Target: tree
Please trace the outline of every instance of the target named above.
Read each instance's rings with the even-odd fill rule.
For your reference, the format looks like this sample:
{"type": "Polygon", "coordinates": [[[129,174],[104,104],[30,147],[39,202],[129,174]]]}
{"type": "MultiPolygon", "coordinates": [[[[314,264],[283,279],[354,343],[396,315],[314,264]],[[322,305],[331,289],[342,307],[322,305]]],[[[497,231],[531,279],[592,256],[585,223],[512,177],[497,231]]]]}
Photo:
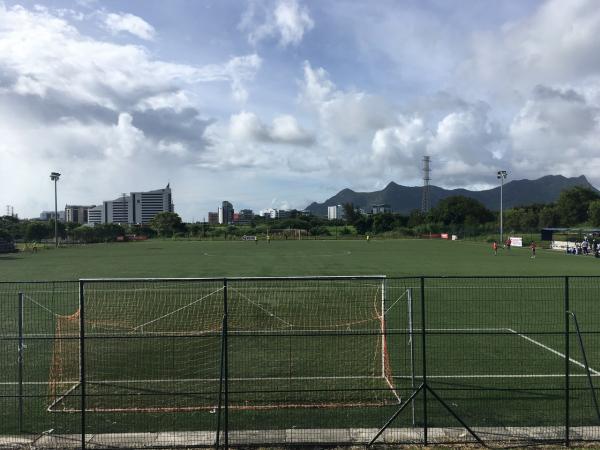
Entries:
{"type": "Polygon", "coordinates": [[[426,218],[424,214],[419,210],[416,209],[411,211],[408,217],[407,224],[408,227],[413,228],[420,225],[424,224],[426,218]]]}
{"type": "Polygon", "coordinates": [[[557,202],[557,208],[561,219],[561,223],[566,226],[572,226],[580,224],[588,220],[588,210],[591,202],[600,199],[600,195],[588,188],[577,186],[563,191],[562,191],[557,202]]]}
{"type": "Polygon", "coordinates": [[[104,224],[101,224],[94,227],[98,240],[106,242],[113,241],[117,240],[117,237],[125,235],[125,229],[121,225],[114,223],[108,223],[104,224]]]}
{"type": "Polygon", "coordinates": [[[0,228],[0,240],[3,240],[11,242],[13,239],[12,235],[6,230],[2,228],[0,228]]]}
{"type": "Polygon", "coordinates": [[[356,209],[352,203],[345,203],[343,206],[346,221],[350,224],[354,224],[363,216],[356,209]]]}
{"type": "Polygon", "coordinates": [[[47,223],[35,221],[28,224],[25,230],[25,239],[28,241],[39,241],[48,238],[51,234],[51,230],[47,223]]]}
{"type": "MultiPolygon", "coordinates": [[[[57,227],[58,235],[59,237],[64,238],[66,237],[66,225],[63,221],[59,220],[57,223],[57,227]]],[[[48,222],[48,226],[51,231],[51,237],[54,237],[55,224],[55,220],[51,218],[48,222]]]]}
{"type": "Polygon", "coordinates": [[[394,228],[394,224],[395,220],[393,215],[390,213],[384,213],[380,214],[373,215],[373,231],[376,233],[380,233],[390,231],[394,228]]]}
{"type": "Polygon", "coordinates": [[[97,231],[96,233],[95,227],[85,226],[87,225],[82,225],[72,230],[72,235],[75,240],[87,243],[95,242],[99,240],[97,236],[97,231]]]}
{"type": "Polygon", "coordinates": [[[439,202],[435,208],[431,211],[430,216],[433,222],[441,222],[446,225],[457,224],[471,224],[469,225],[481,224],[492,221],[495,218],[492,212],[485,208],[483,204],[476,200],[468,197],[460,196],[452,196],[444,199],[439,202]]]}
{"type": "Polygon", "coordinates": [[[560,225],[560,216],[557,207],[553,205],[543,206],[539,213],[538,219],[539,219],[538,225],[542,228],[547,227],[556,227],[560,225]]]}
{"type": "Polygon", "coordinates": [[[17,217],[8,215],[0,217],[0,230],[2,230],[11,237],[11,241],[15,239],[19,239],[23,237],[24,233],[24,222],[20,221],[17,217]]]}
{"type": "Polygon", "coordinates": [[[353,224],[358,234],[362,235],[366,234],[371,231],[373,223],[373,220],[371,216],[365,216],[361,215],[361,217],[356,221],[353,224]]]}
{"type": "Polygon", "coordinates": [[[161,212],[156,215],[150,222],[150,227],[156,231],[159,236],[165,237],[172,236],[173,233],[181,229],[182,223],[180,216],[176,213],[170,212],[161,212]]]}
{"type": "Polygon", "coordinates": [[[600,200],[595,200],[591,202],[590,203],[588,209],[588,214],[589,220],[592,226],[596,226],[594,227],[600,226],[600,200]]]}

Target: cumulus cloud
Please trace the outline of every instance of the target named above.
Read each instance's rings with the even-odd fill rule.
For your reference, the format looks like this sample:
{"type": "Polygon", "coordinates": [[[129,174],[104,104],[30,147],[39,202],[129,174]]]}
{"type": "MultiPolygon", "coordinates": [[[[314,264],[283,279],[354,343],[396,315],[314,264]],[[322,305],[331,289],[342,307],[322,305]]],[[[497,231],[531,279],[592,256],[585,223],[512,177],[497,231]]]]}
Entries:
{"type": "Polygon", "coordinates": [[[564,90],[539,85],[514,118],[510,126],[510,135],[514,149],[514,166],[524,173],[560,173],[570,176],[579,175],[585,173],[594,176],[600,169],[600,155],[597,150],[600,139],[600,107],[590,103],[582,94],[572,89],[564,90]]]}
{"type": "Polygon", "coordinates": [[[526,94],[534,85],[572,82],[596,75],[600,69],[600,59],[596,57],[600,52],[600,41],[596,38],[600,32],[600,9],[596,0],[576,0],[570,1],[550,0],[545,2],[531,15],[520,20],[505,24],[499,31],[488,31],[475,34],[472,40],[473,55],[466,69],[465,74],[472,71],[481,81],[489,83],[492,89],[504,88],[508,90],[518,88],[526,94]]]}
{"type": "Polygon", "coordinates": [[[254,112],[243,111],[231,116],[228,123],[216,122],[206,128],[206,137],[210,143],[206,152],[201,155],[198,166],[215,170],[250,169],[257,172],[285,177],[293,177],[296,173],[321,172],[327,165],[321,154],[321,149],[316,146],[316,135],[302,127],[293,115],[283,115],[275,116],[270,123],[266,123],[254,112]]]}
{"type": "Polygon", "coordinates": [[[243,16],[239,26],[244,31],[248,33],[248,41],[254,45],[263,40],[272,39],[277,39],[280,46],[285,47],[289,45],[296,46],[301,42],[305,34],[314,27],[314,22],[310,15],[308,7],[299,5],[298,0],[277,0],[279,1],[263,4],[259,4],[255,2],[251,2],[248,9],[243,16]]]}
{"type": "Polygon", "coordinates": [[[4,72],[15,77],[15,83],[22,92],[43,95],[50,89],[82,103],[100,105],[113,109],[121,109],[150,97],[173,91],[190,84],[220,81],[230,82],[234,96],[247,96],[244,83],[252,79],[260,66],[260,58],[255,54],[233,57],[225,63],[198,67],[172,63],[155,59],[142,47],[130,45],[121,45],[95,40],[80,34],[76,28],[63,19],[46,12],[32,12],[21,7],[7,8],[0,4],[0,66],[4,72]]]}
{"type": "MultiPolygon", "coordinates": [[[[216,120],[200,110],[194,98],[209,84],[229,85],[234,98],[247,98],[247,83],[252,80],[261,63],[257,54],[234,56],[220,63],[202,66],[179,64],[155,58],[142,46],[98,40],[81,33],[74,24],[75,17],[44,8],[28,9],[20,6],[8,7],[0,3],[0,153],[2,159],[0,174],[6,183],[21,187],[20,178],[46,179],[48,169],[70,174],[62,182],[71,202],[93,203],[114,196],[114,191],[156,188],[156,180],[167,181],[186,167],[201,160],[209,145],[206,129],[216,120]],[[66,188],[69,181],[74,188],[66,188]]],[[[14,191],[13,203],[27,206],[26,216],[40,203],[35,198],[41,189],[36,181],[14,191]]]]}
{"type": "Polygon", "coordinates": [[[122,32],[125,32],[144,40],[153,40],[156,32],[154,27],[141,18],[137,16],[127,13],[109,13],[104,15],[103,16],[103,24],[106,29],[113,34],[118,34],[122,32]]]}
{"type": "Polygon", "coordinates": [[[509,144],[505,133],[497,122],[490,118],[488,105],[480,103],[470,104],[462,101],[462,106],[447,114],[438,121],[427,124],[421,115],[409,117],[400,115],[395,125],[381,129],[376,132],[371,145],[371,161],[384,171],[396,173],[398,177],[415,179],[423,156],[430,155],[434,163],[435,177],[440,185],[464,187],[467,179],[469,184],[484,182],[489,179],[491,171],[499,163],[499,159],[509,150],[509,144]]]}
{"type": "Polygon", "coordinates": [[[417,117],[408,118],[401,116],[395,126],[377,130],[374,136],[372,144],[372,159],[376,162],[380,162],[384,164],[393,166],[405,164],[413,164],[425,155],[427,151],[427,147],[433,138],[433,134],[428,130],[421,118],[417,117]]]}
{"type": "Polygon", "coordinates": [[[322,127],[333,139],[351,140],[360,137],[369,136],[378,129],[393,123],[394,113],[387,101],[381,97],[358,91],[345,91],[337,88],[335,84],[330,80],[327,72],[322,68],[313,69],[309,62],[305,62],[303,68],[304,78],[301,84],[300,100],[315,109],[319,116],[322,127]]]}
{"type": "Polygon", "coordinates": [[[242,112],[232,116],[230,120],[229,131],[231,138],[240,141],[253,141],[304,146],[312,145],[315,141],[315,137],[301,127],[293,116],[287,115],[278,116],[274,118],[270,126],[263,123],[256,114],[249,112],[242,112]]]}

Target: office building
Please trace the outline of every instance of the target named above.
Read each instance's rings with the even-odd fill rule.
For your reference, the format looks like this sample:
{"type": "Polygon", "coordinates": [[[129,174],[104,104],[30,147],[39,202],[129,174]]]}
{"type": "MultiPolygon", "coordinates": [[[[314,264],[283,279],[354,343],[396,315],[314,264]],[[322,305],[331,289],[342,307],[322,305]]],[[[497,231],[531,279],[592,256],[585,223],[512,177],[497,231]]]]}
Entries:
{"type": "Polygon", "coordinates": [[[209,212],[208,215],[208,224],[211,225],[218,225],[219,223],[219,213],[217,212],[209,212]]]}
{"type": "Polygon", "coordinates": [[[223,201],[222,206],[218,209],[219,219],[219,224],[233,224],[233,217],[234,211],[233,207],[231,203],[227,201],[223,201]]]}
{"type": "Polygon", "coordinates": [[[86,206],[76,205],[65,205],[65,218],[66,222],[73,222],[77,223],[82,224],[88,223],[88,212],[90,209],[95,207],[95,205],[86,206]]]}
{"type": "Polygon", "coordinates": [[[169,184],[166,188],[143,192],[131,192],[130,195],[125,194],[113,200],[103,202],[101,215],[95,208],[88,210],[88,224],[102,223],[137,224],[147,225],[158,214],[162,212],[174,212],[174,206],[172,202],[172,193],[169,184]]]}
{"type": "Polygon", "coordinates": [[[391,206],[388,204],[378,204],[376,205],[372,205],[372,206],[371,210],[372,214],[391,213],[392,211],[391,206]]]}
{"type": "MultiPolygon", "coordinates": [[[[55,212],[53,211],[42,211],[39,216],[39,220],[44,221],[54,220],[55,216],[55,212]]],[[[65,212],[63,211],[58,211],[58,220],[60,221],[64,221],[65,216],[65,212]]]]}
{"type": "MultiPolygon", "coordinates": [[[[237,219],[236,223],[242,225],[249,225],[252,221],[254,218],[254,214],[252,210],[248,209],[241,209],[237,215],[237,219]]],[[[235,216],[234,214],[234,218],[235,220],[235,216]]]]}
{"type": "Polygon", "coordinates": [[[87,220],[88,225],[95,225],[104,223],[104,209],[103,205],[98,205],[88,210],[88,222],[87,220]]]}

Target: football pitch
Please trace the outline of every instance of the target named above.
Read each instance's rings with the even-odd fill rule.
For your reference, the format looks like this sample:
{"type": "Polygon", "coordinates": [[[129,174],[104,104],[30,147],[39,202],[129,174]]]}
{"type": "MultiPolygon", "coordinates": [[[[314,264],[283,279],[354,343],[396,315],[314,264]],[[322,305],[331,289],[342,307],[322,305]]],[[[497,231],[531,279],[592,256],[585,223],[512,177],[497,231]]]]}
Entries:
{"type": "Polygon", "coordinates": [[[390,276],[435,275],[593,275],[599,273],[600,259],[565,254],[561,252],[539,249],[536,259],[532,261],[527,248],[500,249],[494,258],[490,244],[472,241],[412,240],[373,240],[369,242],[350,240],[317,240],[257,242],[229,241],[187,241],[153,240],[143,242],[96,244],[29,253],[0,255],[0,281],[33,280],[75,280],[81,278],[116,277],[184,277],[342,275],[361,275],[380,274],[390,276]]]}
{"type": "MultiPolygon", "coordinates": [[[[476,430],[486,430],[488,439],[509,440],[508,427],[544,429],[555,439],[562,439],[567,403],[571,426],[586,427],[599,425],[585,363],[595,385],[600,377],[600,285],[598,259],[540,250],[534,260],[526,249],[502,250],[494,257],[489,244],[414,240],[370,241],[183,242],[157,241],[75,247],[0,258],[2,280],[76,280],[80,278],[213,278],[194,281],[105,281],[23,284],[0,284],[3,373],[0,377],[2,400],[0,435],[72,435],[81,431],[81,411],[85,409],[87,433],[137,433],[214,431],[224,423],[218,407],[227,401],[229,432],[291,430],[314,435],[299,438],[319,440],[319,429],[376,429],[382,426],[421,383],[426,369],[428,385],[459,417],[476,430]],[[584,347],[580,346],[571,319],[564,314],[566,306],[578,316],[584,347]],[[22,333],[18,333],[17,292],[23,292],[22,333]],[[85,324],[84,363],[80,354],[80,324],[85,324]],[[86,396],[82,404],[81,367],[85,367],[86,396]],[[251,277],[291,277],[327,276],[331,278],[259,279],[251,277]],[[80,288],[85,300],[85,316],[81,323],[80,288]],[[21,365],[18,360],[19,339],[24,339],[21,365]],[[337,279],[337,275],[370,277],[337,279]],[[225,376],[228,398],[223,398],[225,376]]],[[[392,439],[395,428],[461,427],[439,400],[419,394],[383,436],[392,439]]]]}

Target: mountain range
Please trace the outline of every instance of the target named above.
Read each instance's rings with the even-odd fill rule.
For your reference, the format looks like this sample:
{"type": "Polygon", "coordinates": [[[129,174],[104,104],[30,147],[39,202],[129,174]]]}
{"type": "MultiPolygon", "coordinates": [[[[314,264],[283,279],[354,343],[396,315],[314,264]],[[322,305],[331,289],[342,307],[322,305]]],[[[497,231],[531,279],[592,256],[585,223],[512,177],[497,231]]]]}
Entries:
{"type": "MultiPolygon", "coordinates": [[[[381,204],[389,204],[393,212],[407,214],[416,209],[421,209],[423,187],[409,187],[390,182],[383,190],[371,192],[356,192],[350,189],[345,189],[321,203],[313,202],[305,209],[316,215],[327,216],[327,206],[342,205],[350,202],[357,208],[370,212],[372,205],[381,204]]],[[[548,175],[535,180],[514,180],[507,182],[503,185],[503,208],[509,208],[522,205],[539,204],[545,204],[555,202],[563,190],[577,186],[585,187],[600,193],[595,187],[591,185],[585,176],[567,178],[561,175],[548,175]]],[[[500,186],[488,190],[474,191],[463,189],[454,189],[450,190],[430,185],[430,203],[433,208],[440,200],[452,196],[463,196],[473,198],[481,202],[486,208],[495,211],[500,209],[500,186]]]]}

